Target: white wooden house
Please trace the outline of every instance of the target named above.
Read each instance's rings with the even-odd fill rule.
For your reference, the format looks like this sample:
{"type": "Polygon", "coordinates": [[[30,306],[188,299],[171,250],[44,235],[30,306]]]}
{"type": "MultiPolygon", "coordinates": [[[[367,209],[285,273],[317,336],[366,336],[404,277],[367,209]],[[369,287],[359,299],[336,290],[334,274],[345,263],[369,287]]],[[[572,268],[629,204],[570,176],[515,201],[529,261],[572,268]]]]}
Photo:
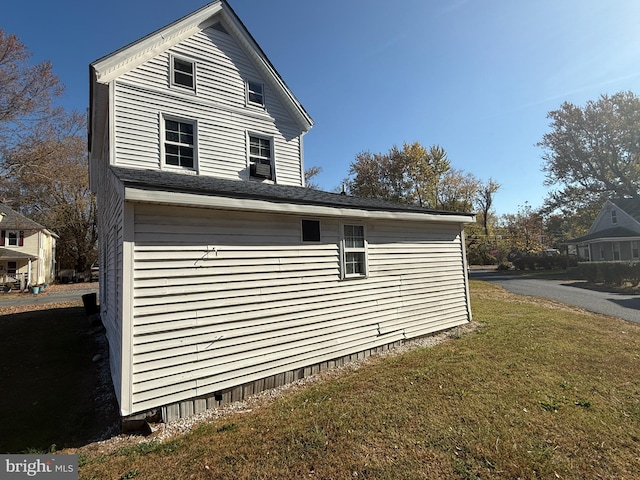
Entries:
{"type": "Polygon", "coordinates": [[[9,286],[19,289],[51,282],[55,276],[55,256],[57,235],[38,223],[22,215],[0,202],[0,287],[9,286]]]}
{"type": "Polygon", "coordinates": [[[589,261],[605,261],[640,260],[640,199],[634,198],[620,198],[606,201],[586,235],[566,242],[569,245],[574,246],[580,258],[589,261]]]}
{"type": "Polygon", "coordinates": [[[167,421],[273,386],[408,339],[469,322],[471,317],[465,263],[463,224],[473,221],[474,215],[427,210],[304,188],[302,137],[314,123],[225,0],[216,1],[170,25],[90,64],[90,179],[97,197],[100,238],[100,308],[109,341],[111,372],[122,415],[131,418],[157,409],[167,421]]]}

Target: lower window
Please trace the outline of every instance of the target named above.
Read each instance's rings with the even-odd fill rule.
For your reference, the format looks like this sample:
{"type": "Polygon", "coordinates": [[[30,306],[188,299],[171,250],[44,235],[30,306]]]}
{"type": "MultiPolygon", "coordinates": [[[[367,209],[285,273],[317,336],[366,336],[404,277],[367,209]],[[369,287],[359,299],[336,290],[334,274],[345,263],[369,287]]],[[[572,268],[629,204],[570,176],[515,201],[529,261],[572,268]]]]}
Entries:
{"type": "Polygon", "coordinates": [[[195,168],[195,125],[193,122],[171,119],[164,119],[164,162],[166,166],[177,167],[192,170],[195,168]]]}
{"type": "Polygon", "coordinates": [[[367,264],[367,256],[365,232],[365,227],[362,225],[343,225],[342,230],[341,251],[342,263],[342,278],[349,278],[365,277],[368,273],[367,264]]]}

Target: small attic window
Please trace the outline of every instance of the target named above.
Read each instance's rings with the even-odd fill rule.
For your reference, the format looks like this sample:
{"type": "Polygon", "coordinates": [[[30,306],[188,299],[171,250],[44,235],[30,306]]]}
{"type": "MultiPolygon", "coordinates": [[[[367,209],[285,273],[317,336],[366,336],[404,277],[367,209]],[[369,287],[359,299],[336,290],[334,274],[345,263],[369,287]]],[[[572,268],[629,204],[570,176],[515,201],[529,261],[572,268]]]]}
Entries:
{"type": "Polygon", "coordinates": [[[617,214],[616,210],[611,210],[611,223],[612,225],[616,225],[617,223],[617,214]]]}
{"type": "Polygon", "coordinates": [[[249,80],[246,82],[247,98],[247,103],[251,105],[255,105],[263,107],[265,105],[264,98],[264,85],[261,83],[249,80]]]}
{"type": "Polygon", "coordinates": [[[188,88],[194,91],[195,87],[195,62],[176,57],[171,57],[171,81],[172,85],[175,85],[188,88]]]}

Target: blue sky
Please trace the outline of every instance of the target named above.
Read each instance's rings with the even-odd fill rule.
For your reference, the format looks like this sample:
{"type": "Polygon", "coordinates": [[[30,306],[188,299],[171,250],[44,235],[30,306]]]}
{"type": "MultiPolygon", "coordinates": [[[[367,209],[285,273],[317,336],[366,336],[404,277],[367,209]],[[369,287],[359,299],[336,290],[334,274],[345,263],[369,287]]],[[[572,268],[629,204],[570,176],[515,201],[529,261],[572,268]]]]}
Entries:
{"type": "MultiPolygon", "coordinates": [[[[497,214],[514,213],[526,202],[535,207],[541,205],[547,190],[543,185],[541,150],[535,145],[550,128],[546,114],[566,101],[581,105],[602,95],[629,90],[640,95],[640,2],[633,0],[400,0],[393,2],[377,0],[228,0],[315,122],[315,126],[305,137],[305,164],[324,169],[318,180],[323,189],[334,190],[348,174],[349,164],[360,151],[385,152],[393,145],[417,141],[426,146],[437,144],[446,149],[453,167],[471,173],[485,181],[491,176],[502,185],[494,200],[497,214]]],[[[49,59],[67,90],[61,104],[71,109],[87,109],[89,63],[207,4],[202,0],[111,0],[107,3],[82,0],[34,0],[21,2],[7,2],[1,7],[0,28],[17,35],[32,53],[34,61],[49,59]]]]}

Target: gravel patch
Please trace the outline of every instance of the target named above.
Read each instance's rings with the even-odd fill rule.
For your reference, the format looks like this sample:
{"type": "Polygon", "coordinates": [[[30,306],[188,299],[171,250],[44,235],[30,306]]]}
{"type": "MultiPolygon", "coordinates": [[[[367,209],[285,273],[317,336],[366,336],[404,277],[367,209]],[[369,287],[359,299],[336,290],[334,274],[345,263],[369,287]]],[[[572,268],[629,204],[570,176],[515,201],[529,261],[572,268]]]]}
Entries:
{"type": "MultiPolygon", "coordinates": [[[[198,425],[230,415],[241,415],[266,406],[285,393],[298,391],[308,385],[336,378],[347,373],[355,371],[370,362],[383,357],[400,355],[417,348],[429,348],[448,340],[454,339],[476,330],[479,326],[475,321],[465,325],[424,337],[407,341],[400,345],[384,352],[373,354],[367,358],[350,362],[340,367],[336,367],[317,374],[308,376],[283,386],[264,391],[251,396],[244,400],[227,404],[198,413],[191,416],[166,423],[159,423],[150,425],[152,433],[146,436],[122,434],[75,449],[70,449],[68,453],[92,453],[107,454],[121,447],[143,443],[158,442],[166,441],[189,432],[198,425]]],[[[108,368],[108,361],[103,364],[108,368]]]]}

